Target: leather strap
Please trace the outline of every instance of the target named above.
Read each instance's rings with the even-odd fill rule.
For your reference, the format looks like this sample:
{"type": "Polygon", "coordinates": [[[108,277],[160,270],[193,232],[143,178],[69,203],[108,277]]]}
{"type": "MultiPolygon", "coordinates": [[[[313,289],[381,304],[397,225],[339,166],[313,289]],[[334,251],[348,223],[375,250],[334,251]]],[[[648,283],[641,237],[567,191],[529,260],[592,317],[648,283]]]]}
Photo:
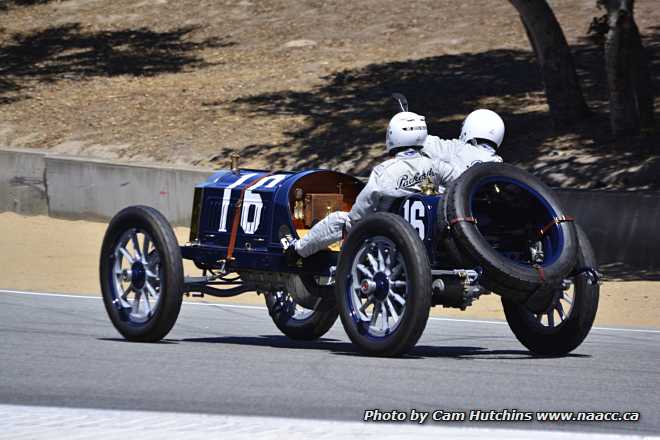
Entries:
{"type": "Polygon", "coordinates": [[[261,181],[275,173],[271,172],[266,174],[265,174],[249,184],[246,184],[241,191],[238,199],[235,206],[235,210],[227,252],[226,260],[230,261],[234,260],[233,254],[236,242],[238,228],[240,221],[242,206],[245,193],[249,188],[253,187],[261,181]]]}
{"type": "Polygon", "coordinates": [[[559,225],[560,223],[567,222],[573,222],[575,218],[568,216],[561,216],[553,219],[547,224],[539,231],[539,235],[542,236],[552,227],[555,225],[559,225]]]}
{"type": "Polygon", "coordinates": [[[477,219],[471,216],[467,217],[461,217],[450,220],[449,225],[452,226],[460,222],[466,222],[470,223],[477,224],[477,219]]]}

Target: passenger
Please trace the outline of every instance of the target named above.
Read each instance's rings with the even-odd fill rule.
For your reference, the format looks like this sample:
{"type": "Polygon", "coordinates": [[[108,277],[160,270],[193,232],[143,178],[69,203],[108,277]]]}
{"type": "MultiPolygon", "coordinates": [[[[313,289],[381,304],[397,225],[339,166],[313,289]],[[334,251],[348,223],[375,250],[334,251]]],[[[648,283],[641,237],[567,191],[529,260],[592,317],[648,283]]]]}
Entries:
{"type": "MultiPolygon", "coordinates": [[[[289,258],[307,257],[342,239],[343,232],[362,219],[374,212],[387,211],[394,200],[419,191],[421,183],[428,179],[437,187],[446,185],[456,173],[444,159],[437,160],[423,150],[427,136],[427,127],[424,117],[411,112],[400,112],[390,120],[386,135],[386,151],[391,158],[373,168],[366,185],[359,194],[350,212],[335,211],[316,224],[302,239],[296,240],[289,236],[282,239],[282,243],[289,258]]],[[[439,147],[430,147],[430,151],[434,154],[447,156],[451,148],[445,145],[446,141],[440,141],[439,147]]]]}
{"type": "Polygon", "coordinates": [[[454,180],[474,164],[484,162],[502,162],[502,158],[496,153],[503,140],[505,132],[504,122],[498,114],[490,110],[484,109],[479,109],[470,113],[464,120],[459,138],[449,140],[430,135],[426,137],[422,152],[425,153],[435,161],[443,161],[449,163],[452,169],[450,180],[454,180]]]}

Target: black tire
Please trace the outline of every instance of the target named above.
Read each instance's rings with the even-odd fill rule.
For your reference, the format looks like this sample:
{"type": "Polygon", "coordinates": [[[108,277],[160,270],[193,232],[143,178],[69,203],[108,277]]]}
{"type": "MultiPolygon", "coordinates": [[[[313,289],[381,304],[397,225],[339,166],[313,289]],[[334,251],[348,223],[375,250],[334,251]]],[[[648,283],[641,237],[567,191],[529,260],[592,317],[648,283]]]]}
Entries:
{"type": "MultiPolygon", "coordinates": [[[[518,340],[527,348],[536,354],[552,356],[564,355],[572,351],[580,345],[589,333],[595,319],[599,298],[599,285],[593,281],[585,271],[573,277],[574,289],[573,304],[565,320],[552,329],[538,322],[534,314],[524,306],[506,298],[502,298],[502,302],[506,319],[512,331],[518,340]]],[[[589,267],[596,270],[597,264],[593,249],[584,231],[576,225],[578,236],[579,246],[578,261],[575,269],[579,271],[589,267]]]]}
{"type": "MultiPolygon", "coordinates": [[[[114,216],[107,229],[103,241],[100,258],[100,283],[105,307],[112,323],[122,336],[131,341],[150,342],[158,341],[165,337],[175,324],[181,307],[183,294],[183,275],[182,258],[177,240],[171,226],[163,215],[155,209],[144,206],[133,206],[124,209],[114,216]],[[126,281],[132,289],[142,290],[144,297],[148,299],[147,284],[152,287],[158,298],[154,303],[155,311],[149,305],[149,311],[144,318],[138,320],[135,316],[136,310],[128,306],[128,302],[121,300],[119,290],[122,286],[122,281],[115,274],[117,268],[116,264],[122,264],[125,257],[117,258],[116,251],[129,232],[133,231],[139,236],[148,234],[153,250],[149,252],[149,244],[145,253],[150,265],[145,267],[158,275],[158,279],[145,275],[142,287],[137,289],[138,278],[126,281]]],[[[133,258],[137,257],[134,250],[133,258]]]]}
{"type": "MultiPolygon", "coordinates": [[[[288,337],[295,340],[314,340],[319,338],[327,333],[337,320],[338,313],[334,298],[334,296],[318,297],[312,310],[308,309],[311,314],[300,319],[296,317],[295,311],[296,304],[291,295],[284,292],[272,292],[265,294],[266,304],[270,315],[274,323],[281,332],[288,337]]],[[[319,286],[320,289],[328,289],[324,286],[319,286]]],[[[306,287],[310,289],[314,287],[310,286],[306,287]]]]}
{"type": "Polygon", "coordinates": [[[486,182],[493,182],[502,185],[497,179],[515,189],[514,193],[527,203],[534,203],[537,208],[534,212],[515,205],[516,200],[508,200],[506,206],[513,206],[521,210],[515,215],[511,214],[507,220],[518,221],[524,228],[531,228],[531,224],[536,222],[534,232],[538,231],[555,218],[567,217],[557,198],[549,187],[532,175],[511,165],[499,163],[481,163],[470,168],[448,187],[444,202],[439,207],[440,227],[446,231],[442,245],[446,249],[454,263],[463,267],[482,267],[483,274],[480,282],[487,288],[503,296],[522,303],[528,300],[531,294],[549,285],[558,284],[574,268],[577,255],[577,242],[574,224],[568,220],[550,228],[543,240],[557,239],[563,242],[555,252],[554,260],[549,264],[544,263],[541,272],[531,264],[514,264],[511,259],[497,251],[485,237],[482,224],[463,220],[473,218],[479,219],[479,213],[474,213],[472,207],[474,192],[479,188],[486,188],[486,182]],[[448,227],[451,221],[456,219],[463,219],[448,227]]]}
{"type": "MultiPolygon", "coordinates": [[[[339,312],[344,328],[352,342],[367,354],[382,356],[398,356],[406,353],[414,347],[421,335],[427,323],[431,304],[431,270],[426,249],[413,228],[402,217],[389,213],[375,213],[357,223],[351,230],[342,247],[337,272],[335,290],[339,312]],[[393,260],[405,263],[405,291],[397,294],[406,301],[404,305],[398,304],[400,314],[396,326],[391,332],[386,330],[382,336],[373,336],[369,320],[363,320],[355,301],[361,302],[364,297],[351,296],[356,284],[362,284],[364,280],[353,280],[353,261],[371,251],[366,248],[380,243],[392,243],[394,248],[390,254],[397,253],[393,260]]],[[[390,275],[386,275],[388,280],[379,291],[386,291],[381,312],[377,313],[373,307],[371,316],[381,314],[389,315],[388,319],[393,316],[389,310],[385,310],[385,302],[390,299],[390,275]]]]}

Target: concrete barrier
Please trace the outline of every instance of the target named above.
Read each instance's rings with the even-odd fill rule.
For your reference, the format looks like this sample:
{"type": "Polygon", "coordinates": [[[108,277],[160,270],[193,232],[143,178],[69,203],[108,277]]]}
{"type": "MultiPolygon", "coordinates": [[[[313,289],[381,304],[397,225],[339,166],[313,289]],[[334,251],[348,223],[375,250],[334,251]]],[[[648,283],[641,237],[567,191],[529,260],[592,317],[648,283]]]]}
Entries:
{"type": "Polygon", "coordinates": [[[48,214],[48,206],[45,175],[45,152],[30,150],[0,150],[0,211],[11,211],[28,215],[48,214]]]}
{"type": "Polygon", "coordinates": [[[600,265],[622,264],[630,267],[652,271],[660,270],[660,240],[657,229],[660,225],[660,194],[656,192],[626,192],[591,190],[575,190],[559,189],[557,191],[566,211],[575,217],[577,222],[582,226],[594,247],[600,265]]]}
{"type": "Polygon", "coordinates": [[[144,165],[113,164],[104,161],[56,156],[46,156],[46,180],[48,184],[48,214],[55,217],[79,219],[108,220],[125,206],[142,204],[151,206],[162,212],[173,225],[189,226],[192,206],[193,188],[212,174],[212,170],[202,170],[144,165]]]}

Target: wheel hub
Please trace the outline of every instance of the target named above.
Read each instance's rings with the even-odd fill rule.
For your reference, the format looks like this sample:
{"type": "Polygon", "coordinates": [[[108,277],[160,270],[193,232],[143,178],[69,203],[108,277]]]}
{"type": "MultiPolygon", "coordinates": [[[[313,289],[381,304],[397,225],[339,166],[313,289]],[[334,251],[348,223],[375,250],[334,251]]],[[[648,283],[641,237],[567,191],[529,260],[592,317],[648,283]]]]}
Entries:
{"type": "Polygon", "coordinates": [[[130,273],[131,279],[133,286],[137,289],[141,289],[144,287],[146,280],[146,273],[144,265],[140,261],[136,261],[132,264],[130,273]]]}
{"type": "Polygon", "coordinates": [[[377,272],[374,276],[373,280],[375,284],[374,295],[375,299],[379,301],[384,301],[387,297],[390,289],[389,280],[388,276],[382,272],[377,272]]]}

